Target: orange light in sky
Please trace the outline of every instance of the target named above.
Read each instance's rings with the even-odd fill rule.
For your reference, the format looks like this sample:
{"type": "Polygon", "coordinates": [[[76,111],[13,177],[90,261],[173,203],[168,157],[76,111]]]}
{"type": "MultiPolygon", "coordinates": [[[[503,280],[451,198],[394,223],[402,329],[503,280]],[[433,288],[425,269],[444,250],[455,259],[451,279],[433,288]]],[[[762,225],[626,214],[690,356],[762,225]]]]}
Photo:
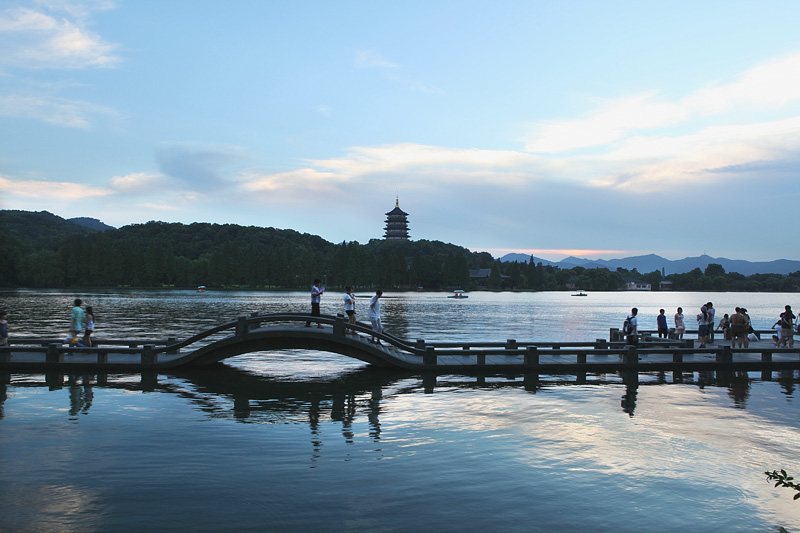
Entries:
{"type": "Polygon", "coordinates": [[[554,256],[562,256],[566,257],[571,256],[586,257],[612,255],[624,257],[630,251],[622,250],[607,250],[585,249],[486,249],[480,251],[486,251],[496,256],[501,256],[510,253],[516,253],[539,256],[543,255],[554,256]]]}

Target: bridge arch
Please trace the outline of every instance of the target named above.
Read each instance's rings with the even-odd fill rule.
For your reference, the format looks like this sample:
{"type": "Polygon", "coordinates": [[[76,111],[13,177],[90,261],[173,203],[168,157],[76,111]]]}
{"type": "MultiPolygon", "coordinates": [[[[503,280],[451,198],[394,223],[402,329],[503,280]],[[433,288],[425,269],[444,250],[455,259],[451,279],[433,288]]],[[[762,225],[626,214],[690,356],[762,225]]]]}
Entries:
{"type": "Polygon", "coordinates": [[[390,357],[386,350],[363,340],[363,338],[351,338],[332,334],[330,328],[322,330],[315,328],[284,328],[270,327],[251,331],[244,335],[237,335],[218,340],[196,350],[186,356],[186,366],[203,366],[243,354],[256,352],[289,349],[306,349],[334,353],[354,358],[379,367],[398,366],[397,360],[390,362],[390,357]]]}

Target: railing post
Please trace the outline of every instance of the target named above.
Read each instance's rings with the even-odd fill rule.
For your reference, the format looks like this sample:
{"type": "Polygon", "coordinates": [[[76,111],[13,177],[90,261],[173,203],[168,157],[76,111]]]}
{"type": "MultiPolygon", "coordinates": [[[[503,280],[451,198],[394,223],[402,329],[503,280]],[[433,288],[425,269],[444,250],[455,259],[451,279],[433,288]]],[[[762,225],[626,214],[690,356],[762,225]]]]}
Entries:
{"type": "MultiPolygon", "coordinates": [[[[167,339],[167,344],[169,345],[173,345],[177,343],[177,339],[175,337],[171,337],[167,339]]],[[[168,354],[177,354],[179,350],[174,349],[166,352],[168,354]]]]}
{"type": "Polygon", "coordinates": [[[46,361],[48,363],[59,363],[59,354],[58,352],[59,344],[55,343],[52,343],[47,346],[46,361]]]}
{"type": "Polygon", "coordinates": [[[526,351],[524,355],[524,366],[530,369],[534,369],[538,368],[539,364],[539,358],[538,347],[534,346],[527,346],[526,351]]]}
{"type": "Polygon", "coordinates": [[[477,354],[477,361],[476,361],[478,366],[485,366],[486,362],[486,354],[482,352],[477,354]]]}
{"type": "Polygon", "coordinates": [[[345,324],[343,315],[339,314],[335,319],[333,327],[333,335],[339,337],[345,337],[345,324]]]}
{"type": "Polygon", "coordinates": [[[577,356],[577,363],[580,365],[585,365],[587,360],[587,354],[585,353],[578,353],[577,356]]]}
{"type": "Polygon", "coordinates": [[[432,346],[427,346],[423,358],[423,364],[427,366],[436,366],[437,362],[437,357],[435,353],[435,348],[432,346]]]}
{"type": "Polygon", "coordinates": [[[101,351],[97,353],[97,362],[101,364],[104,364],[108,362],[108,352],[104,351],[101,351]]]}
{"type": "Polygon", "coordinates": [[[424,339],[417,339],[415,345],[416,350],[420,352],[425,352],[426,348],[426,344],[424,339]]]}
{"type": "MultiPolygon", "coordinates": [[[[251,331],[253,329],[259,329],[261,326],[262,322],[260,321],[252,321],[250,327],[251,331]]],[[[256,317],[259,316],[259,312],[252,312],[250,316],[251,319],[256,317]]]]}
{"type": "Polygon", "coordinates": [[[156,353],[152,344],[147,344],[142,347],[141,358],[141,363],[144,365],[151,365],[156,363],[156,353]]]}
{"type": "Polygon", "coordinates": [[[623,355],[623,362],[628,366],[638,366],[639,359],[637,350],[636,346],[628,345],[623,355]]]}
{"type": "Polygon", "coordinates": [[[246,316],[241,316],[237,318],[237,323],[235,333],[236,337],[241,337],[247,335],[249,332],[249,327],[248,320],[246,316]]]}
{"type": "Polygon", "coordinates": [[[722,351],[716,353],[716,361],[719,363],[725,363],[727,364],[732,363],[733,358],[731,348],[730,346],[723,346],[722,351]]]}
{"type": "Polygon", "coordinates": [[[610,328],[609,335],[609,340],[612,342],[616,342],[621,341],[619,328],[610,328]]]}
{"type": "Polygon", "coordinates": [[[771,364],[773,359],[772,356],[772,351],[762,351],[761,356],[761,361],[766,364],[762,367],[761,378],[762,381],[770,381],[772,378],[772,366],[771,364]]]}
{"type": "Polygon", "coordinates": [[[507,341],[505,347],[506,350],[512,350],[517,349],[517,343],[515,339],[507,339],[507,341]]]}
{"type": "Polygon", "coordinates": [[[8,363],[11,359],[11,352],[9,351],[2,351],[4,352],[0,352],[0,362],[8,363]]]}
{"type": "Polygon", "coordinates": [[[606,340],[604,339],[596,339],[595,344],[595,349],[600,350],[607,350],[608,348],[608,344],[606,340]]]}

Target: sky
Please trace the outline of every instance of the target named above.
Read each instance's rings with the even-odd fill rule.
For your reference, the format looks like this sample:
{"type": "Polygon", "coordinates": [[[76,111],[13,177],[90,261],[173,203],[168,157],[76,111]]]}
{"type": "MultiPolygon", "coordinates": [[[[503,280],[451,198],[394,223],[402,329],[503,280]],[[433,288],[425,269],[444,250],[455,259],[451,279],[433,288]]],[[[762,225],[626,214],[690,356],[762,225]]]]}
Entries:
{"type": "Polygon", "coordinates": [[[66,218],[89,216],[116,227],[149,221],[226,223],[299,230],[334,242],[382,239],[386,215],[398,203],[408,213],[411,238],[443,241],[499,256],[515,251],[554,261],[570,255],[607,259],[655,253],[671,259],[702,255],[759,261],[800,258],[797,211],[800,178],[800,1],[650,1],[366,1],[188,0],[0,0],[0,209],[45,210],[66,218]]]}

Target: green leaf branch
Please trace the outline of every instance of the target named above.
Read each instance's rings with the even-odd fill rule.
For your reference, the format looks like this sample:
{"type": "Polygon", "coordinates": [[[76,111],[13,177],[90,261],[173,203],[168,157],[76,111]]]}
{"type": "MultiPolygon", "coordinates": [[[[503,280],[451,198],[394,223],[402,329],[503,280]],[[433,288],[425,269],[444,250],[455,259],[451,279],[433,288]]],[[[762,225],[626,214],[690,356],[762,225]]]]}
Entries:
{"type": "Polygon", "coordinates": [[[775,481],[775,487],[781,486],[791,488],[798,492],[794,495],[793,499],[796,500],[800,499],[800,484],[793,482],[794,478],[788,475],[785,470],[781,469],[780,471],[774,470],[772,472],[764,471],[768,481],[775,481]]]}

